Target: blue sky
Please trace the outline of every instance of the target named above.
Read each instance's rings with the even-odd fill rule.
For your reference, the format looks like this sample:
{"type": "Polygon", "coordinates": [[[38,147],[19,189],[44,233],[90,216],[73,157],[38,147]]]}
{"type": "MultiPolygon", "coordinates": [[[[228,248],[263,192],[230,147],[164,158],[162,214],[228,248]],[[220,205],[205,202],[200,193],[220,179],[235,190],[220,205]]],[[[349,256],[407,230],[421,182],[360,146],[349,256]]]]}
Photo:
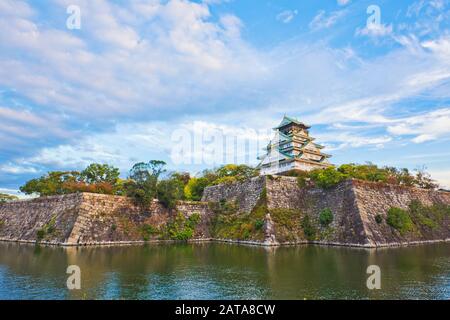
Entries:
{"type": "MultiPolygon", "coordinates": [[[[173,156],[181,146],[175,134],[181,130],[181,136],[219,132],[226,138],[244,139],[260,150],[270,137],[267,130],[278,124],[285,113],[312,125],[311,133],[333,156],[331,161],[336,164],[365,161],[414,169],[423,166],[444,186],[450,186],[450,0],[413,1],[357,1],[351,0],[303,1],[225,0],[115,1],[63,0],[31,1],[1,0],[0,5],[0,167],[0,191],[13,192],[27,180],[53,170],[81,169],[91,162],[105,162],[118,166],[125,175],[134,162],[163,158],[172,170],[188,170],[193,173],[221,163],[201,160],[176,162],[173,156]],[[67,29],[68,5],[76,5],[80,10],[81,29],[67,29]],[[367,8],[376,5],[381,17],[376,24],[368,24],[374,12],[367,8]]],[[[256,164],[256,152],[248,147],[244,158],[235,154],[234,161],[256,164]]],[[[222,140],[206,139],[207,148],[218,150],[224,145],[222,140]]],[[[199,150],[187,150],[188,159],[197,159],[199,150]]]]}

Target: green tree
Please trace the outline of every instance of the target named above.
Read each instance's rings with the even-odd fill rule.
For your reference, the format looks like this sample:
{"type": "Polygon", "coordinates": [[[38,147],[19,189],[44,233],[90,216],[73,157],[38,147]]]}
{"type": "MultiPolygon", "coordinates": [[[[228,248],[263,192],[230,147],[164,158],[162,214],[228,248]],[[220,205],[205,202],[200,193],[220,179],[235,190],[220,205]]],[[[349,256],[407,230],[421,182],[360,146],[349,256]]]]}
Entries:
{"type": "Polygon", "coordinates": [[[216,170],[208,169],[206,169],[201,172],[200,177],[205,178],[208,182],[209,186],[210,185],[217,179],[218,179],[218,174],[217,176],[216,170]]]}
{"type": "Polygon", "coordinates": [[[165,165],[166,167],[166,163],[165,161],[157,160],[150,160],[148,164],[152,175],[156,177],[158,179],[162,173],[166,172],[165,165]]]}
{"type": "Polygon", "coordinates": [[[204,177],[196,178],[195,177],[190,179],[187,185],[185,186],[184,191],[185,198],[188,200],[195,201],[200,201],[202,197],[204,189],[208,186],[210,182],[209,182],[207,178],[204,177]]]}
{"type": "Polygon", "coordinates": [[[165,165],[166,167],[166,162],[159,160],[152,160],[147,163],[143,162],[136,163],[132,168],[130,172],[129,178],[137,182],[141,182],[147,180],[150,175],[158,179],[162,173],[166,172],[165,165]]]}
{"type": "Polygon", "coordinates": [[[316,185],[322,188],[330,188],[336,185],[342,181],[346,179],[346,175],[336,170],[335,167],[328,167],[330,168],[322,169],[317,169],[310,172],[311,179],[316,183],[316,185]]]}
{"type": "Polygon", "coordinates": [[[127,191],[126,188],[127,184],[131,182],[131,180],[118,178],[115,187],[115,194],[118,195],[124,196],[127,195],[127,191]]]}
{"type": "Polygon", "coordinates": [[[299,181],[299,185],[305,185],[305,181],[309,179],[313,180],[318,187],[329,188],[346,179],[357,179],[366,181],[387,183],[405,186],[414,186],[429,189],[434,189],[438,186],[428,173],[423,170],[417,170],[417,174],[415,176],[409,172],[407,168],[399,169],[392,167],[386,167],[380,168],[372,163],[368,163],[363,165],[352,164],[344,164],[337,168],[332,167],[325,169],[314,170],[305,174],[299,181]]]}
{"type": "Polygon", "coordinates": [[[431,178],[430,174],[425,171],[425,168],[418,168],[420,169],[416,169],[415,184],[417,186],[421,188],[430,189],[436,189],[438,188],[438,184],[431,178]]]}
{"type": "Polygon", "coordinates": [[[131,170],[130,169],[129,179],[133,180],[134,182],[139,183],[146,181],[151,175],[150,170],[148,163],[140,162],[135,164],[134,164],[131,170]]]}
{"type": "Polygon", "coordinates": [[[364,165],[348,164],[341,165],[337,170],[339,172],[346,178],[352,178],[359,179],[367,181],[380,182],[386,182],[388,175],[388,171],[385,169],[381,169],[372,163],[368,163],[364,165]]]}
{"type": "Polygon", "coordinates": [[[394,167],[385,167],[384,169],[386,172],[388,177],[387,178],[386,182],[393,184],[396,184],[406,186],[414,186],[415,184],[415,180],[414,176],[410,174],[409,170],[406,168],[399,169],[394,167]]]}
{"type": "Polygon", "coordinates": [[[171,174],[171,177],[174,179],[181,181],[184,186],[187,185],[191,178],[189,173],[187,172],[175,172],[171,174]]]}
{"type": "Polygon", "coordinates": [[[184,198],[184,186],[181,180],[174,178],[169,178],[171,179],[162,180],[158,182],[157,187],[157,197],[160,202],[167,208],[171,209],[175,208],[177,200],[180,200],[184,198]]]}
{"type": "Polygon", "coordinates": [[[110,183],[111,185],[115,185],[119,177],[120,173],[119,169],[109,165],[104,164],[92,163],[85,169],[80,173],[80,179],[85,182],[89,184],[99,183],[104,182],[110,183]]]}
{"type": "MultiPolygon", "coordinates": [[[[130,180],[125,184],[126,194],[134,199],[137,204],[144,206],[148,206],[153,199],[161,197],[163,199],[162,202],[168,206],[174,205],[171,200],[172,190],[164,184],[161,185],[161,191],[158,193],[158,179],[162,173],[166,172],[165,165],[167,164],[163,161],[157,160],[152,160],[147,163],[141,162],[134,165],[130,171],[129,178],[130,180]]],[[[178,182],[182,184],[178,179],[178,182]]]]}
{"type": "Polygon", "coordinates": [[[134,181],[136,180],[131,179],[124,183],[124,187],[127,196],[131,197],[135,202],[137,204],[145,207],[149,205],[157,196],[157,180],[155,176],[148,175],[146,180],[134,181]]]}
{"type": "Polygon", "coordinates": [[[250,166],[245,165],[227,164],[217,169],[216,172],[219,178],[226,177],[235,177],[240,179],[244,179],[253,177],[257,175],[258,175],[258,170],[250,166]]]}
{"type": "Polygon", "coordinates": [[[205,177],[210,179],[215,178],[211,184],[231,183],[237,181],[248,179],[256,176],[259,174],[259,170],[250,166],[245,165],[227,164],[216,169],[212,172],[206,172],[205,177]]]}

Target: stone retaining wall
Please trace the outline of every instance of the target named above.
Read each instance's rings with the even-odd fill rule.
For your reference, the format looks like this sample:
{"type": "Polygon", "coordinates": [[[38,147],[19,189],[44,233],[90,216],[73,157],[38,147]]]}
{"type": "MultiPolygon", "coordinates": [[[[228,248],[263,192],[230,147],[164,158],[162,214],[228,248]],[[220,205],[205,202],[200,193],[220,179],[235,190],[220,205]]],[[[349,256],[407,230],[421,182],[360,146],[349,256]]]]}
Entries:
{"type": "Polygon", "coordinates": [[[260,176],[241,182],[229,184],[224,184],[208,187],[204,192],[202,199],[205,202],[218,202],[223,200],[236,202],[240,208],[240,212],[250,212],[257,202],[265,186],[266,177],[260,176]]]}
{"type": "MultiPolygon", "coordinates": [[[[433,191],[352,180],[346,181],[331,189],[303,188],[298,187],[296,178],[269,176],[254,178],[243,182],[209,187],[204,191],[203,202],[179,202],[175,210],[165,209],[158,201],[154,201],[149,207],[144,209],[134,205],[129,198],[124,197],[84,193],[40,198],[0,204],[0,240],[33,242],[39,239],[42,243],[67,245],[140,243],[144,241],[160,241],[158,237],[144,230],[161,230],[180,212],[187,218],[195,213],[199,214],[200,221],[195,228],[193,240],[209,240],[215,237],[211,232],[219,214],[208,202],[230,201],[237,204],[235,216],[247,217],[255,212],[265,215],[263,228],[265,241],[247,234],[245,239],[216,239],[222,241],[267,245],[311,243],[365,247],[374,247],[447,241],[450,237],[450,214],[445,215],[435,227],[417,226],[413,232],[403,234],[386,223],[387,211],[393,207],[407,209],[412,200],[417,200],[427,206],[440,203],[450,206],[450,193],[441,191],[433,191]],[[319,222],[320,213],[326,209],[331,210],[334,219],[329,226],[321,226],[319,222]],[[315,233],[308,236],[304,226],[305,216],[310,220],[315,233]],[[382,218],[381,223],[376,221],[377,215],[382,218]]],[[[252,227],[252,219],[243,219],[246,228],[252,227]]],[[[230,225],[235,228],[240,226],[230,225]]]]}
{"type": "MultiPolygon", "coordinates": [[[[371,247],[446,241],[450,238],[450,219],[448,215],[433,229],[420,226],[413,232],[402,234],[387,224],[386,219],[388,210],[393,207],[407,209],[412,200],[417,200],[424,205],[428,206],[439,203],[450,205],[450,192],[437,191],[352,180],[345,181],[333,188],[325,190],[318,188],[300,188],[297,183],[297,179],[292,177],[272,176],[267,176],[258,180],[258,188],[248,189],[246,196],[238,198],[242,213],[250,213],[257,203],[262,190],[266,191],[266,202],[268,213],[265,220],[270,219],[266,225],[270,226],[270,234],[266,234],[266,239],[272,239],[269,244],[286,244],[309,243],[371,247]],[[307,239],[301,227],[302,220],[306,214],[311,219],[317,232],[315,239],[307,239]],[[326,209],[330,209],[333,214],[333,221],[328,227],[321,226],[319,222],[320,213],[326,209]],[[288,217],[291,223],[281,223],[282,216],[277,220],[275,215],[279,216],[284,214],[288,217]],[[383,218],[381,224],[374,221],[377,214],[383,218]],[[286,239],[286,232],[290,232],[289,240],[286,239]]],[[[245,186],[242,182],[229,185],[223,185],[205,189],[205,199],[235,201],[235,195],[245,191],[245,186]]]]}
{"type": "MultiPolygon", "coordinates": [[[[20,240],[27,241],[36,241],[38,237],[38,232],[46,231],[41,239],[41,243],[71,245],[80,244],[117,243],[138,242],[144,240],[143,226],[150,226],[156,229],[164,227],[173,216],[179,212],[188,217],[194,213],[198,213],[201,219],[195,230],[195,239],[206,239],[210,237],[208,225],[211,215],[207,203],[180,202],[175,210],[169,210],[163,207],[158,201],[154,201],[148,208],[143,209],[133,204],[130,199],[125,197],[85,193],[46,197],[0,204],[0,240],[16,241],[20,240]]],[[[149,240],[155,240],[151,236],[149,240]]]]}
{"type": "Polygon", "coordinates": [[[420,241],[426,242],[427,241],[444,240],[450,238],[450,215],[448,215],[434,228],[419,225],[415,231],[403,235],[398,232],[385,223],[388,210],[392,207],[407,209],[412,200],[416,200],[426,206],[430,206],[434,204],[443,204],[450,205],[450,192],[428,190],[413,188],[400,187],[392,185],[362,182],[364,181],[352,181],[352,188],[357,205],[357,209],[363,223],[365,235],[368,243],[374,246],[382,246],[390,244],[399,244],[420,241]],[[377,223],[375,219],[378,214],[383,219],[383,223],[377,223]]]}

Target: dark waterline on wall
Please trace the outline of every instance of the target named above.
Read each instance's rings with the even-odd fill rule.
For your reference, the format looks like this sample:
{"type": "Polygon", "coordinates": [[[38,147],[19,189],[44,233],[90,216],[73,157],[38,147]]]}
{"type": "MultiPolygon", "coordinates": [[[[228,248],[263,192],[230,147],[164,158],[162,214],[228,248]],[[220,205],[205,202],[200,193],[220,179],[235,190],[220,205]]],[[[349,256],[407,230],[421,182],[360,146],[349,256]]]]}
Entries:
{"type": "Polygon", "coordinates": [[[339,299],[450,299],[450,244],[446,243],[401,248],[363,249],[332,247],[306,246],[272,248],[252,247],[216,243],[109,247],[46,247],[9,243],[0,243],[0,299],[339,299]],[[78,265],[81,269],[81,290],[68,290],[66,286],[66,268],[70,265],[78,265]],[[378,265],[381,270],[381,290],[369,290],[366,286],[368,265],[378,265]]]}

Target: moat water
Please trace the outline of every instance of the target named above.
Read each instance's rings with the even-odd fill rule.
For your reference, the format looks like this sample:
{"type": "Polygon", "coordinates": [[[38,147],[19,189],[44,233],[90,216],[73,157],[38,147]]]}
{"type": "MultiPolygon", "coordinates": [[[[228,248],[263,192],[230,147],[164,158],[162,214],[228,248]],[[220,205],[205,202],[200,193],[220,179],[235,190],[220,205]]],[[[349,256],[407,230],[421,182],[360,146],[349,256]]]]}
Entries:
{"type": "Polygon", "coordinates": [[[0,299],[450,299],[450,244],[437,244],[400,248],[371,250],[333,247],[309,246],[266,248],[213,243],[196,244],[66,248],[0,243],[0,299]],[[81,290],[68,290],[66,285],[67,277],[66,270],[69,265],[79,265],[81,272],[81,290]],[[379,265],[381,272],[381,290],[369,290],[366,285],[367,277],[366,270],[369,265],[379,265]]]}

